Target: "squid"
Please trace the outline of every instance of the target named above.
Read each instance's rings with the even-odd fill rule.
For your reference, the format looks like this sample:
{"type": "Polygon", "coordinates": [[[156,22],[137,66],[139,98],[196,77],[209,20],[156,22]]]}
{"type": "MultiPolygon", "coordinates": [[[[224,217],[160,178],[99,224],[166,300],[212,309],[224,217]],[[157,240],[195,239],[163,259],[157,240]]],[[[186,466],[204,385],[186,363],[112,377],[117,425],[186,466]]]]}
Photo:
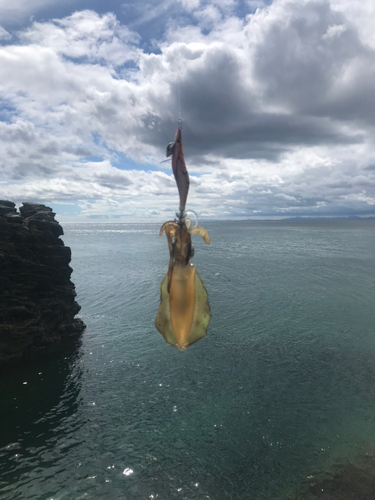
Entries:
{"type": "Polygon", "coordinates": [[[179,194],[179,210],[176,214],[177,218],[173,221],[169,221],[163,224],[160,230],[159,237],[165,232],[167,240],[170,256],[168,272],[164,277],[160,286],[160,303],[155,323],[157,329],[168,343],[182,351],[205,336],[209,323],[211,315],[206,288],[194,265],[189,262],[194,255],[194,249],[191,239],[191,234],[199,234],[206,243],[211,244],[207,230],[200,226],[192,226],[190,219],[186,218],[185,209],[190,182],[184,159],[181,135],[181,126],[178,126],[174,141],[167,146],[167,157],[172,155],[172,168],[179,194]]]}

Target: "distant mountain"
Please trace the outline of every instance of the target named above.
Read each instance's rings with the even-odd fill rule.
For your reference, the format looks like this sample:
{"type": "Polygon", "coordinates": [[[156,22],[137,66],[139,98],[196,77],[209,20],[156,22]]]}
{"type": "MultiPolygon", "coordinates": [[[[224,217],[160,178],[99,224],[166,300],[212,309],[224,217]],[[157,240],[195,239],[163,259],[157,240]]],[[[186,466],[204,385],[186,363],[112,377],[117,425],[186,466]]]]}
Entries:
{"type": "Polygon", "coordinates": [[[293,217],[281,219],[281,220],[286,221],[302,221],[311,220],[309,221],[316,220],[368,220],[375,220],[375,217],[370,217],[350,216],[328,217],[302,217],[298,216],[300,217],[293,217]]]}
{"type": "Polygon", "coordinates": [[[207,222],[261,222],[269,222],[292,221],[330,221],[335,220],[362,221],[375,220],[375,216],[367,217],[354,216],[320,217],[305,217],[298,216],[294,217],[275,219],[256,219],[258,218],[250,219],[211,219],[202,217],[201,220],[207,222]]]}

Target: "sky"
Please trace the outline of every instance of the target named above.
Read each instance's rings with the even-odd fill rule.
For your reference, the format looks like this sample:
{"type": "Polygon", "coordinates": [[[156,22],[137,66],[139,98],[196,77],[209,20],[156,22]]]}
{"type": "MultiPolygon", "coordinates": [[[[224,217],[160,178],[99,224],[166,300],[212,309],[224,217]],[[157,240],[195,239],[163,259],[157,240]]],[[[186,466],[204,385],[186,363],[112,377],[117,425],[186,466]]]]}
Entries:
{"type": "Polygon", "coordinates": [[[0,0],[0,200],[43,203],[53,208],[59,221],[127,222],[171,220],[178,207],[178,195],[169,160],[164,163],[166,146],[174,137],[179,117],[182,121],[182,136],[185,158],[191,181],[187,207],[204,219],[255,219],[289,217],[375,216],[375,31],[373,27],[375,4],[373,0],[163,0],[116,1],[112,0],[0,0]]]}

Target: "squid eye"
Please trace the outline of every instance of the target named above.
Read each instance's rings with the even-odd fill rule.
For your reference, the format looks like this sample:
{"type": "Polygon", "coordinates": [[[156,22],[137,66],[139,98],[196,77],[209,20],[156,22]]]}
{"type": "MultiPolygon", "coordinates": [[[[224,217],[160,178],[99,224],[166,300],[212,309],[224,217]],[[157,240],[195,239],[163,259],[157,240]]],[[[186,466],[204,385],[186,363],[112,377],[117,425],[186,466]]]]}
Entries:
{"type": "Polygon", "coordinates": [[[166,150],[166,156],[168,157],[172,155],[173,153],[174,142],[172,142],[168,144],[166,150]]]}

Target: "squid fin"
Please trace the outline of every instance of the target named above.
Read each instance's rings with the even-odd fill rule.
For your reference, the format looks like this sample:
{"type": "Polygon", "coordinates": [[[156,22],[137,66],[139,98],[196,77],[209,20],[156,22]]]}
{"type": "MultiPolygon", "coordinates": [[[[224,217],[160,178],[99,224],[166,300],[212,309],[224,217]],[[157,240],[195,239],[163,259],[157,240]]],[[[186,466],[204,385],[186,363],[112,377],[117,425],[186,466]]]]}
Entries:
{"type": "Polygon", "coordinates": [[[208,299],[208,295],[203,282],[198,273],[195,273],[195,281],[194,285],[195,291],[195,300],[193,316],[189,331],[185,339],[180,343],[176,338],[172,324],[170,310],[170,296],[168,290],[168,272],[164,278],[160,286],[161,295],[159,308],[155,322],[156,327],[163,336],[166,342],[182,351],[205,336],[211,315],[208,299]]]}
{"type": "Polygon", "coordinates": [[[168,343],[176,348],[177,342],[173,330],[170,317],[169,299],[168,286],[168,272],[164,277],[162,282],[160,286],[160,303],[157,315],[155,321],[155,325],[157,329],[163,336],[167,343],[168,343]]]}
{"type": "Polygon", "coordinates": [[[208,300],[208,296],[207,291],[201,278],[198,273],[196,273],[195,280],[195,308],[193,320],[188,338],[187,337],[186,347],[194,343],[204,337],[206,333],[211,316],[211,313],[208,300]]]}

